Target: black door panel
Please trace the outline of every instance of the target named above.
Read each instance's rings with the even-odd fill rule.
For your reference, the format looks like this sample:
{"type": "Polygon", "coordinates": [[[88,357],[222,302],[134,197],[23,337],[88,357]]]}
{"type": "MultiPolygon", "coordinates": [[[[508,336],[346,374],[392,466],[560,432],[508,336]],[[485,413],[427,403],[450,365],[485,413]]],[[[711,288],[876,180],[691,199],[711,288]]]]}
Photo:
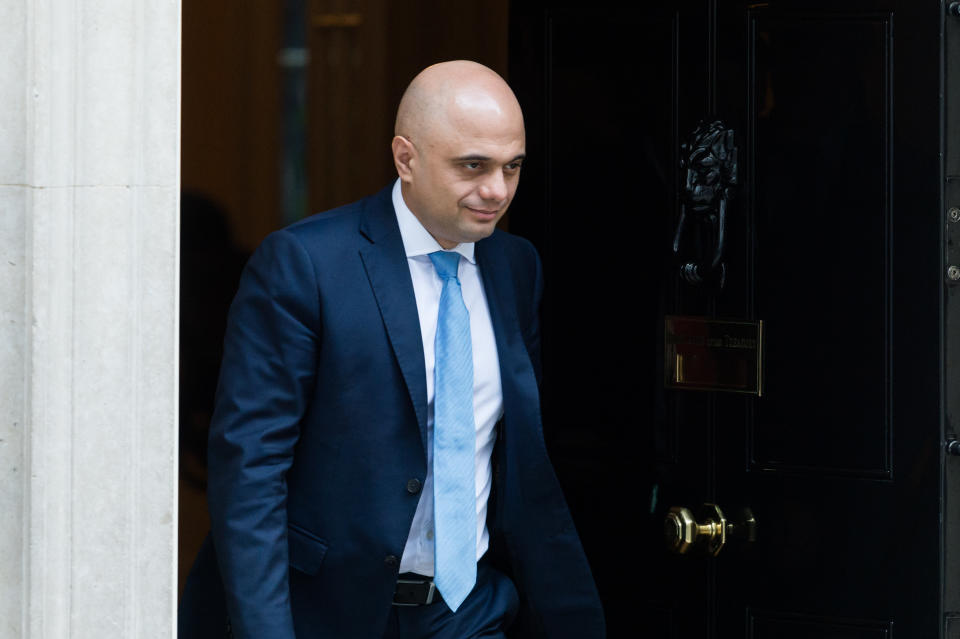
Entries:
{"type": "Polygon", "coordinates": [[[941,145],[941,25],[946,9],[935,2],[721,2],[702,0],[623,8],[612,3],[514,2],[511,11],[511,80],[526,111],[529,157],[510,228],[533,239],[543,254],[548,287],[544,306],[544,419],[550,447],[604,600],[611,637],[834,638],[939,637],[945,628],[943,583],[942,432],[944,289],[941,145]],[[719,119],[735,131],[739,178],[728,212],[724,286],[688,284],[671,250],[682,194],[679,147],[700,121],[719,119]],[[764,396],[666,389],[664,385],[664,318],[667,314],[764,321],[764,396]],[[709,501],[731,512],[748,505],[759,523],[756,542],[747,547],[731,544],[715,557],[670,554],[663,543],[663,519],[671,506],[697,507],[709,501]]]}

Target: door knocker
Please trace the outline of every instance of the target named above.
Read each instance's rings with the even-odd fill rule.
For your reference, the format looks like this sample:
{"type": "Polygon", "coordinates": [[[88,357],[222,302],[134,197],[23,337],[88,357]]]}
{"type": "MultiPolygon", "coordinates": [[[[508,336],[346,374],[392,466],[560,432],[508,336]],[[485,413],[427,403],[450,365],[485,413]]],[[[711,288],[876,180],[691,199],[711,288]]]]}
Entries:
{"type": "Polygon", "coordinates": [[[673,243],[673,252],[680,264],[680,276],[688,283],[694,285],[710,285],[721,289],[725,283],[726,269],[723,257],[725,239],[727,204],[733,193],[733,187],[738,184],[737,169],[737,150],[732,129],[727,129],[722,121],[717,120],[711,123],[701,122],[681,147],[680,167],[684,171],[685,182],[681,192],[681,212],[673,243]]]}

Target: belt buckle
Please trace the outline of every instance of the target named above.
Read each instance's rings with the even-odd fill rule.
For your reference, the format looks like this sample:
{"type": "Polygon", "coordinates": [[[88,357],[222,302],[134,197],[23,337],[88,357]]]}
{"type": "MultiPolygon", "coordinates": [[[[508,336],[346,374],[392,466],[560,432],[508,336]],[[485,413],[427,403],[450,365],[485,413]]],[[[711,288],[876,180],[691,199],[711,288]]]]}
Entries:
{"type": "Polygon", "coordinates": [[[433,603],[436,590],[436,586],[433,580],[420,580],[398,579],[396,584],[411,584],[422,585],[429,584],[429,587],[425,601],[422,603],[399,603],[394,601],[392,605],[408,607],[413,606],[428,605],[433,603]]]}

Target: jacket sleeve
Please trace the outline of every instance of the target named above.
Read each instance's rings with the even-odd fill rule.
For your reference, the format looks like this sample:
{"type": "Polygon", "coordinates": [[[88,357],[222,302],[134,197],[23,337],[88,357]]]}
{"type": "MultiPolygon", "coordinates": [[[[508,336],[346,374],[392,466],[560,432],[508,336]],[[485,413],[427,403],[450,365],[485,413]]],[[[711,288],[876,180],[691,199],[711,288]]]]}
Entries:
{"type": "Polygon", "coordinates": [[[229,314],[215,408],[211,425],[208,458],[209,473],[208,494],[212,533],[234,636],[238,639],[294,639],[294,629],[290,605],[286,505],[287,495],[286,474],[291,465],[295,447],[314,382],[320,326],[316,274],[308,254],[294,234],[284,230],[270,235],[248,261],[229,314]]]}
{"type": "MultiPolygon", "coordinates": [[[[523,495],[522,508],[529,518],[522,540],[515,539],[518,557],[514,575],[522,591],[521,612],[509,636],[550,639],[572,638],[583,639],[601,639],[607,635],[602,607],[592,574],[558,480],[547,454],[537,407],[533,411],[534,428],[527,429],[526,439],[520,439],[515,432],[513,444],[526,451],[522,468],[515,468],[514,481],[519,481],[523,495]],[[530,462],[539,459],[545,463],[530,462]]],[[[531,360],[537,384],[541,384],[541,345],[539,316],[544,287],[541,260],[530,244],[527,268],[522,271],[527,279],[523,291],[524,299],[518,299],[518,308],[530,304],[521,321],[524,342],[531,360]]]]}

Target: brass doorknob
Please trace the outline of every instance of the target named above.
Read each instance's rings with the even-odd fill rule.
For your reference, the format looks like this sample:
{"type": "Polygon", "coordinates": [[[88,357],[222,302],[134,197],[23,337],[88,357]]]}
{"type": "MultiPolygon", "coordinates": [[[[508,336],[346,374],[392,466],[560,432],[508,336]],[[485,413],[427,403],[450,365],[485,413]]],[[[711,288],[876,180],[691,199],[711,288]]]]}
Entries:
{"type": "Polygon", "coordinates": [[[704,552],[712,556],[717,556],[732,536],[751,543],[756,537],[756,521],[749,508],[740,509],[737,513],[736,521],[730,521],[717,504],[705,504],[699,509],[697,519],[688,507],[671,507],[664,522],[664,534],[668,548],[678,554],[686,554],[695,548],[702,548],[704,552]]]}

